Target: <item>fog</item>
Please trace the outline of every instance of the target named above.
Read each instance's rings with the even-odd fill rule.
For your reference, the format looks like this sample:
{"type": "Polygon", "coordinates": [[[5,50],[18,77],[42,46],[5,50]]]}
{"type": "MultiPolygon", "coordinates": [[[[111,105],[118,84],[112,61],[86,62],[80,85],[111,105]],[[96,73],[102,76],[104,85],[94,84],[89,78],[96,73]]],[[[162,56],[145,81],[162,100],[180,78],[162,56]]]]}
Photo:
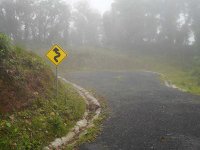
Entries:
{"type": "Polygon", "coordinates": [[[200,38],[200,5],[199,0],[140,0],[86,1],[81,0],[77,1],[57,0],[0,0],[0,32],[7,34],[15,43],[34,51],[44,57],[46,51],[53,44],[57,43],[70,52],[69,59],[62,68],[66,68],[70,70],[77,69],[135,69],[145,69],[163,63],[163,64],[176,65],[180,68],[193,68],[198,67],[200,60],[199,56],[200,38]]]}
{"type": "Polygon", "coordinates": [[[89,3],[89,4],[92,9],[96,9],[98,12],[102,14],[111,9],[111,5],[113,2],[113,0],[65,0],[66,3],[70,5],[72,6],[70,7],[74,7],[77,3],[81,1],[85,1],[89,3]]]}

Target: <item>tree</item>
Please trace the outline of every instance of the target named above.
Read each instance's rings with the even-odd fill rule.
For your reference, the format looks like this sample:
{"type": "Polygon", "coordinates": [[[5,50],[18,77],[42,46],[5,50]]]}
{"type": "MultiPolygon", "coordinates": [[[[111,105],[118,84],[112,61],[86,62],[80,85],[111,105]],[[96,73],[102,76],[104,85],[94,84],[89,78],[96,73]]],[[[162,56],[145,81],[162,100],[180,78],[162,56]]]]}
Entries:
{"type": "Polygon", "coordinates": [[[99,45],[100,40],[99,36],[100,34],[101,18],[100,14],[91,9],[90,8],[88,3],[84,2],[79,2],[76,7],[76,10],[73,12],[72,17],[72,22],[71,31],[70,37],[72,37],[72,39],[71,43],[74,45],[88,45],[95,46],[99,45]]]}
{"type": "Polygon", "coordinates": [[[191,0],[189,1],[188,2],[188,6],[189,12],[188,14],[191,20],[191,27],[193,34],[194,32],[195,40],[195,47],[199,49],[200,45],[200,4],[198,0],[191,0]]]}

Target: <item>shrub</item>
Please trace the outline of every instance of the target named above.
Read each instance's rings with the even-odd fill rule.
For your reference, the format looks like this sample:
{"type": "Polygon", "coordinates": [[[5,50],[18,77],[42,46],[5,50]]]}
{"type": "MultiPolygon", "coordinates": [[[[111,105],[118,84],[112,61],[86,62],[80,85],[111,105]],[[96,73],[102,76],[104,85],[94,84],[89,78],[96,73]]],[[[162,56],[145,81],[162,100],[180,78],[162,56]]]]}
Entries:
{"type": "Polygon", "coordinates": [[[9,38],[5,35],[1,33],[0,34],[0,63],[2,63],[8,56],[9,52],[11,49],[11,43],[9,38]]]}
{"type": "Polygon", "coordinates": [[[66,132],[66,128],[62,119],[60,116],[51,116],[51,119],[50,117],[48,121],[50,129],[55,135],[59,137],[63,135],[62,134],[66,132]]]}

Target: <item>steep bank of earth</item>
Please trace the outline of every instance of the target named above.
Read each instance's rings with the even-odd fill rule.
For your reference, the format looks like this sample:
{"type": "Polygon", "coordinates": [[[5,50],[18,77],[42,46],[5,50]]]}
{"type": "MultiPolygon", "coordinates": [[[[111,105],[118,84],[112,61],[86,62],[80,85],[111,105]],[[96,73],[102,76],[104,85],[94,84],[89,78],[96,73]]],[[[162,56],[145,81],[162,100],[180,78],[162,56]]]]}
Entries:
{"type": "Polygon", "coordinates": [[[58,98],[55,98],[55,76],[51,70],[40,57],[13,45],[9,38],[2,34],[0,34],[0,149],[4,150],[29,149],[35,149],[33,150],[41,149],[54,139],[66,135],[68,132],[82,116],[85,111],[86,107],[84,100],[71,85],[59,82],[59,89],[58,98]]]}

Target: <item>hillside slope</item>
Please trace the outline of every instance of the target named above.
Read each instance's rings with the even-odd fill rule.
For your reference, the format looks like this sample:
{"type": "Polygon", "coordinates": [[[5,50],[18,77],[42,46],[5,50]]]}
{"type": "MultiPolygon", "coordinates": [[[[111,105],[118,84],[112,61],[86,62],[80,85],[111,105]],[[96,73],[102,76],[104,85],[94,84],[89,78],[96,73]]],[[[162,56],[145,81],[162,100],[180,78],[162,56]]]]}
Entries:
{"type": "Polygon", "coordinates": [[[86,107],[84,100],[70,85],[59,82],[58,86],[59,88],[58,99],[55,98],[55,90],[54,81],[55,77],[50,68],[44,62],[41,58],[32,53],[24,51],[23,49],[13,46],[8,38],[4,35],[0,33],[0,150],[33,149],[38,150],[47,145],[56,138],[67,134],[68,132],[82,116],[85,111],[86,107]]]}
{"type": "Polygon", "coordinates": [[[15,109],[19,109],[23,107],[28,106],[32,101],[38,97],[49,98],[49,92],[53,92],[53,87],[54,77],[52,72],[44,63],[39,57],[32,53],[29,53],[17,47],[15,48],[10,44],[9,39],[1,35],[1,42],[0,46],[1,52],[1,56],[0,69],[1,67],[0,76],[0,112],[9,112],[15,109]]]}

